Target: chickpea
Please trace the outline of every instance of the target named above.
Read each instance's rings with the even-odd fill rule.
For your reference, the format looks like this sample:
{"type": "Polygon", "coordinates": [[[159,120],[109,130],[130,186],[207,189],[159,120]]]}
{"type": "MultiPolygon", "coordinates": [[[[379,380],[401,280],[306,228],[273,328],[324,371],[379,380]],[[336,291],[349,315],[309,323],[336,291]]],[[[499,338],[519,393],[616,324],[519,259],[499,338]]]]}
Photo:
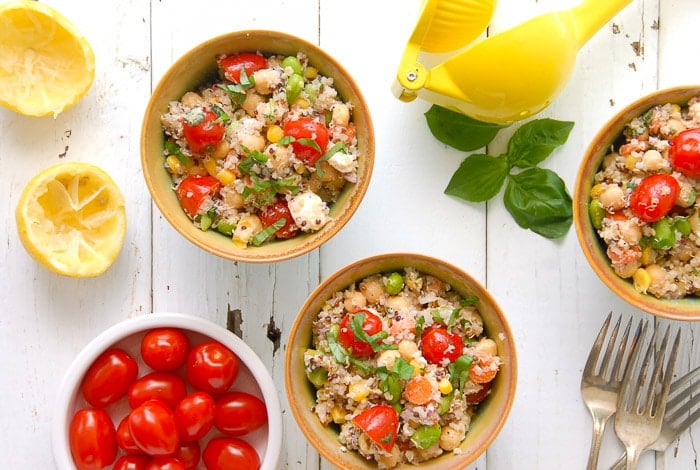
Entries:
{"type": "Polygon", "coordinates": [[[440,448],[446,451],[451,451],[458,447],[464,438],[464,434],[460,432],[452,426],[446,426],[442,428],[439,441],[440,448]]]}
{"type": "Polygon", "coordinates": [[[204,106],[205,102],[204,98],[195,92],[190,91],[190,92],[185,93],[182,97],[180,101],[185,108],[193,108],[199,106],[204,106]]]}
{"type": "Polygon", "coordinates": [[[408,361],[414,358],[418,351],[418,347],[416,343],[412,341],[408,340],[401,340],[398,345],[398,351],[402,358],[408,361]]]}
{"type": "Polygon", "coordinates": [[[659,151],[654,149],[650,149],[645,152],[642,157],[642,168],[647,171],[652,172],[656,172],[663,169],[668,167],[668,163],[663,157],[659,151]]]}
{"type": "Polygon", "coordinates": [[[475,346],[474,346],[476,350],[479,350],[489,354],[492,356],[497,356],[497,346],[494,340],[487,338],[483,338],[477,342],[475,346]]]}
{"type": "Polygon", "coordinates": [[[691,230],[696,236],[700,237],[700,217],[698,214],[698,210],[696,209],[693,213],[688,219],[691,226],[691,230]]]}
{"type": "Polygon", "coordinates": [[[605,184],[599,195],[599,200],[605,209],[609,211],[615,211],[625,207],[624,194],[624,190],[616,184],[605,184]]]}
{"type": "Polygon", "coordinates": [[[388,297],[386,302],[387,306],[396,311],[403,311],[407,310],[411,308],[411,304],[407,297],[398,295],[388,297]]]}
{"type": "Polygon", "coordinates": [[[657,264],[651,264],[645,268],[650,277],[650,281],[649,290],[652,292],[660,292],[664,290],[663,288],[666,278],[666,271],[661,267],[657,264]]]}
{"type": "Polygon", "coordinates": [[[671,118],[667,121],[666,125],[661,128],[661,133],[662,137],[667,138],[671,138],[680,132],[686,129],[686,125],[681,119],[675,118],[671,118]]]}
{"type": "Polygon", "coordinates": [[[211,153],[211,157],[217,160],[221,160],[227,156],[231,148],[229,142],[226,140],[222,140],[214,149],[211,153]]]}
{"type": "Polygon", "coordinates": [[[373,304],[378,302],[381,297],[384,293],[384,286],[380,275],[375,275],[367,278],[362,281],[359,285],[360,292],[364,295],[368,303],[369,304],[373,304]]]}
{"type": "Polygon", "coordinates": [[[612,266],[617,275],[623,278],[630,278],[639,267],[641,267],[641,261],[633,261],[628,263],[622,264],[616,264],[612,266]]]}
{"type": "Polygon", "coordinates": [[[606,169],[612,167],[613,169],[616,165],[616,161],[619,156],[619,154],[615,152],[613,152],[608,154],[604,157],[602,167],[606,169]]]}
{"type": "Polygon", "coordinates": [[[245,147],[253,151],[257,150],[262,152],[264,150],[266,143],[265,139],[262,135],[258,134],[248,134],[241,137],[239,141],[240,145],[245,147]]]}
{"type": "Polygon", "coordinates": [[[263,229],[262,223],[258,216],[252,214],[244,216],[240,219],[234,231],[233,238],[234,242],[245,244],[257,233],[263,229]]]}
{"type": "Polygon", "coordinates": [[[642,237],[642,230],[640,226],[631,220],[626,220],[618,223],[618,227],[619,233],[621,238],[631,245],[637,245],[642,237]]]}
{"type": "Polygon", "coordinates": [[[367,300],[361,292],[357,291],[346,291],[344,295],[344,306],[345,310],[349,312],[353,312],[358,309],[364,308],[367,304],[367,300]]]}
{"type": "Polygon", "coordinates": [[[273,69],[266,69],[257,70],[253,75],[255,83],[255,89],[259,94],[266,95],[270,94],[278,83],[280,83],[281,77],[280,72],[273,69]]]}
{"type": "Polygon", "coordinates": [[[264,98],[260,94],[248,92],[244,101],[241,106],[246,112],[249,116],[256,117],[256,110],[259,104],[265,102],[264,98]]]}
{"type": "Polygon", "coordinates": [[[430,275],[426,275],[425,278],[426,283],[425,284],[425,291],[435,293],[436,295],[442,297],[446,293],[447,287],[445,283],[439,279],[435,277],[430,275]]]}
{"type": "Polygon", "coordinates": [[[347,105],[343,103],[338,103],[333,106],[332,111],[332,122],[336,124],[336,125],[347,126],[349,122],[349,118],[350,114],[349,109],[347,105]]]}
{"type": "Polygon", "coordinates": [[[398,350],[384,350],[377,358],[377,367],[386,366],[387,370],[391,370],[395,364],[395,360],[402,356],[398,350]]]}
{"type": "Polygon", "coordinates": [[[461,318],[465,319],[465,324],[464,331],[466,336],[471,338],[476,337],[482,334],[483,330],[483,320],[479,313],[475,309],[471,308],[472,309],[463,309],[460,313],[461,318]]]}
{"type": "Polygon", "coordinates": [[[675,204],[681,207],[690,207],[695,204],[696,197],[696,193],[692,185],[686,182],[680,182],[680,189],[678,197],[675,204]]]}
{"type": "Polygon", "coordinates": [[[400,451],[397,445],[394,445],[391,450],[391,453],[382,453],[377,455],[376,458],[380,468],[392,468],[398,464],[400,459],[400,451]]]}
{"type": "Polygon", "coordinates": [[[236,191],[232,188],[222,188],[221,194],[226,205],[234,209],[240,209],[244,207],[244,200],[241,194],[236,191]]]}

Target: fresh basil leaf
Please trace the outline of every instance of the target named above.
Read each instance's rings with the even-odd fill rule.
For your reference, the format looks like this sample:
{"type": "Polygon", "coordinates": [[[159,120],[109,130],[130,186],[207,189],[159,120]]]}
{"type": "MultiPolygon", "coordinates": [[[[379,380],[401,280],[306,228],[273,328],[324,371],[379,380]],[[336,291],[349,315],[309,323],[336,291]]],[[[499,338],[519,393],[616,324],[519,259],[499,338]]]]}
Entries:
{"type": "Polygon", "coordinates": [[[566,234],[572,222],[572,200],[568,193],[564,182],[557,174],[550,170],[536,167],[510,176],[504,195],[504,203],[507,209],[519,226],[523,227],[550,239],[559,238],[566,234]]]}
{"type": "Polygon", "coordinates": [[[347,153],[347,148],[344,142],[337,142],[320,158],[316,161],[315,166],[316,171],[319,177],[323,178],[325,173],[321,166],[321,162],[327,161],[334,156],[337,152],[347,153]]]}
{"type": "Polygon", "coordinates": [[[409,380],[412,376],[414,371],[414,366],[411,365],[404,359],[400,357],[395,360],[394,365],[392,369],[392,372],[398,375],[401,379],[405,380],[409,380]]]}
{"type": "Polygon", "coordinates": [[[501,129],[508,126],[479,121],[457,112],[435,105],[433,105],[425,114],[426,119],[431,133],[440,141],[458,150],[465,151],[472,151],[483,147],[490,143],[501,129]]]}
{"type": "Polygon", "coordinates": [[[465,307],[469,306],[473,306],[477,304],[479,300],[479,296],[469,296],[460,300],[460,306],[465,307]]]}
{"type": "Polygon", "coordinates": [[[295,141],[304,146],[307,146],[312,148],[318,152],[322,152],[322,150],[318,144],[314,139],[310,138],[300,138],[295,141]]]}
{"type": "Polygon", "coordinates": [[[259,246],[266,241],[275,233],[279,230],[284,227],[287,222],[286,218],[282,217],[269,226],[260,231],[256,235],[251,238],[251,243],[255,246],[259,246]]]}
{"type": "Polygon", "coordinates": [[[296,140],[294,137],[285,135],[277,142],[277,145],[288,145],[296,140]]]}
{"type": "Polygon", "coordinates": [[[448,370],[453,387],[462,391],[467,380],[470,368],[473,361],[472,357],[468,355],[463,355],[459,357],[452,363],[448,366],[448,370]]]}
{"type": "Polygon", "coordinates": [[[565,143],[575,123],[567,121],[560,121],[546,118],[531,121],[525,124],[515,131],[508,144],[507,156],[510,167],[528,168],[535,166],[547,158],[553,150],[565,143]]]}
{"type": "Polygon", "coordinates": [[[423,331],[424,326],[425,322],[425,317],[421,316],[416,320],[415,331],[415,333],[416,337],[420,337],[423,331]]]}
{"type": "Polygon", "coordinates": [[[328,344],[329,348],[335,359],[339,363],[345,363],[348,356],[346,350],[338,343],[339,325],[335,324],[330,327],[329,332],[327,336],[328,344]]]}
{"type": "Polygon", "coordinates": [[[495,196],[501,188],[509,170],[507,161],[505,156],[494,157],[482,154],[475,154],[466,158],[452,177],[445,190],[445,194],[451,195],[472,202],[483,202],[495,196]]]}
{"type": "Polygon", "coordinates": [[[178,159],[183,165],[190,165],[190,159],[184,154],[179,146],[174,142],[168,139],[165,143],[165,149],[168,154],[175,155],[178,159]]]}

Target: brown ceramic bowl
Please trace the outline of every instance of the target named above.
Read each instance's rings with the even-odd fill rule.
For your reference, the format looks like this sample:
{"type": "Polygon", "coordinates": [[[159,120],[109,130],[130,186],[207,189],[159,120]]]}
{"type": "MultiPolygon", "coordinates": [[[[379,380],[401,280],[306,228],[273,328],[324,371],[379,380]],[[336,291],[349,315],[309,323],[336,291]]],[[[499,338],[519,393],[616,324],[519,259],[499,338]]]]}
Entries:
{"type": "Polygon", "coordinates": [[[494,299],[479,282],[458,268],[443,261],[419,254],[398,253],[379,255],[357,261],[337,271],[319,285],[301,308],[289,334],[285,360],[285,380],[287,395],[295,420],[309,441],[321,455],[337,468],[352,470],[378,468],[375,463],[367,461],[354,451],[341,452],[337,428],[333,426],[323,426],[312,409],[315,404],[315,387],[307,380],[303,358],[304,353],[312,344],[311,324],[325,302],[335,292],[344,289],[354,282],[375,273],[387,273],[411,266],[420,272],[432,275],[448,283],[463,296],[478,296],[479,300],[477,306],[483,318],[487,335],[496,341],[499,355],[503,364],[493,384],[490,395],[479,406],[466,437],[460,446],[462,453],[447,452],[436,458],[410,467],[425,470],[453,470],[465,468],[483,453],[499,433],[507,418],[515,395],[517,372],[517,365],[515,345],[507,320],[494,299]]]}
{"type": "Polygon", "coordinates": [[[574,189],[573,217],[575,228],[582,251],[593,269],[606,286],[621,298],[638,309],[660,317],[677,320],[695,321],[700,319],[700,298],[691,296],[681,299],[662,299],[636,291],[630,279],[623,279],[613,271],[606,253],[606,246],[593,227],[588,211],[590,199],[590,191],[593,185],[594,176],[599,169],[605,156],[609,153],[611,145],[617,140],[626,125],[631,120],[657,105],[668,103],[686,104],[691,97],[700,95],[700,86],[694,85],[660,90],[643,97],[628,105],[608,121],[592,140],[582,159],[574,189]]]}
{"type": "Polygon", "coordinates": [[[143,175],[153,200],[167,221],[190,242],[212,254],[231,260],[253,263],[263,263],[280,261],[300,256],[318,247],[335,235],[350,219],[360,205],[369,184],[374,162],[374,132],[369,109],[359,88],[347,71],[334,59],[317,46],[291,35],[272,31],[253,30],[228,33],[209,40],[195,47],[176,61],[164,75],[155,89],[148,104],[143,121],[141,139],[141,159],[143,175]],[[330,208],[331,221],[317,232],[305,234],[286,240],[278,240],[255,247],[239,248],[227,237],[212,230],[205,232],[194,226],[182,209],[172,188],[172,181],[163,164],[164,135],[160,123],[160,115],[167,111],[169,102],[179,100],[185,92],[195,89],[215,77],[217,68],[216,55],[257,51],[267,54],[295,55],[299,51],[306,53],[310,64],[317,68],[320,74],[333,78],[335,87],[344,100],[353,104],[353,110],[351,118],[355,125],[360,153],[357,183],[346,185],[340,197],[330,208]]]}

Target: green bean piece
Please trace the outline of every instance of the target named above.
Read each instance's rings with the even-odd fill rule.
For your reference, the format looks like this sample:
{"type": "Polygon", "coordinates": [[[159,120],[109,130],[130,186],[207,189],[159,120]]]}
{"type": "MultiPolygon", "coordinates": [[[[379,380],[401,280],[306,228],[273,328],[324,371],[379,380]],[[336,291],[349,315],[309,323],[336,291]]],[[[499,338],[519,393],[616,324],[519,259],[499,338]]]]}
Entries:
{"type": "Polygon", "coordinates": [[[386,292],[391,295],[395,295],[399,293],[403,289],[404,285],[404,281],[402,276],[397,272],[393,272],[387,277],[385,287],[386,292]]]}
{"type": "Polygon", "coordinates": [[[301,62],[297,57],[293,56],[288,56],[283,59],[282,63],[282,67],[285,68],[290,67],[293,71],[293,73],[301,76],[303,72],[303,68],[301,62]]]}
{"type": "Polygon", "coordinates": [[[674,229],[681,233],[682,236],[688,236],[691,232],[692,229],[689,221],[687,217],[675,217],[673,223],[674,229]]]}
{"type": "Polygon", "coordinates": [[[439,410],[439,414],[441,415],[447,412],[449,409],[454,397],[454,390],[448,394],[441,397],[441,400],[439,410]]]}
{"type": "Polygon", "coordinates": [[[401,397],[402,389],[400,381],[397,375],[393,374],[389,374],[385,379],[380,382],[380,387],[385,393],[389,393],[391,395],[391,399],[389,401],[390,404],[398,403],[401,397]]]}
{"type": "Polygon", "coordinates": [[[203,231],[208,231],[210,227],[211,228],[213,221],[213,215],[210,210],[209,212],[202,214],[200,220],[200,229],[203,231]]]}
{"type": "Polygon", "coordinates": [[[589,216],[591,220],[592,225],[597,229],[601,229],[603,220],[606,214],[606,212],[601,203],[599,199],[592,199],[589,204],[589,216]]]}
{"type": "Polygon", "coordinates": [[[235,224],[227,220],[220,220],[217,225],[216,229],[218,232],[228,236],[232,236],[235,228],[235,224]]]}
{"type": "Polygon", "coordinates": [[[302,76],[298,74],[293,74],[288,77],[285,89],[286,94],[287,98],[287,102],[291,104],[297,99],[303,88],[304,80],[302,76]]]}
{"type": "Polygon", "coordinates": [[[416,429],[411,439],[420,449],[426,449],[436,444],[439,440],[441,432],[441,428],[439,424],[429,426],[424,424],[416,429]]]}
{"type": "Polygon", "coordinates": [[[304,86],[304,91],[306,94],[309,100],[312,104],[316,101],[319,95],[319,87],[317,83],[315,82],[311,82],[313,83],[309,83],[304,86]]]}
{"type": "Polygon", "coordinates": [[[675,245],[676,239],[675,231],[671,222],[666,216],[653,224],[653,226],[655,233],[652,243],[652,247],[656,249],[669,249],[675,245]]]}

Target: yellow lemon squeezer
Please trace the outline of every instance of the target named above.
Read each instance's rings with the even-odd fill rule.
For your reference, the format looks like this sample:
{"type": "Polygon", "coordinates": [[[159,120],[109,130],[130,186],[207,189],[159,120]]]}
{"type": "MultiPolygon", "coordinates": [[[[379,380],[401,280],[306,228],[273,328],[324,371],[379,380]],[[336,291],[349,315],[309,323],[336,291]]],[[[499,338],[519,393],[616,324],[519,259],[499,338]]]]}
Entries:
{"type": "Polygon", "coordinates": [[[419,19],[404,51],[393,89],[394,94],[403,101],[412,101],[417,97],[485,122],[507,124],[530,117],[545,108],[564,87],[574,67],[577,52],[596,32],[633,0],[584,0],[573,8],[540,15],[512,28],[481,40],[475,41],[486,29],[496,8],[496,0],[423,0],[419,19]],[[432,67],[427,67],[419,60],[442,59],[437,54],[457,51],[432,67]]]}

